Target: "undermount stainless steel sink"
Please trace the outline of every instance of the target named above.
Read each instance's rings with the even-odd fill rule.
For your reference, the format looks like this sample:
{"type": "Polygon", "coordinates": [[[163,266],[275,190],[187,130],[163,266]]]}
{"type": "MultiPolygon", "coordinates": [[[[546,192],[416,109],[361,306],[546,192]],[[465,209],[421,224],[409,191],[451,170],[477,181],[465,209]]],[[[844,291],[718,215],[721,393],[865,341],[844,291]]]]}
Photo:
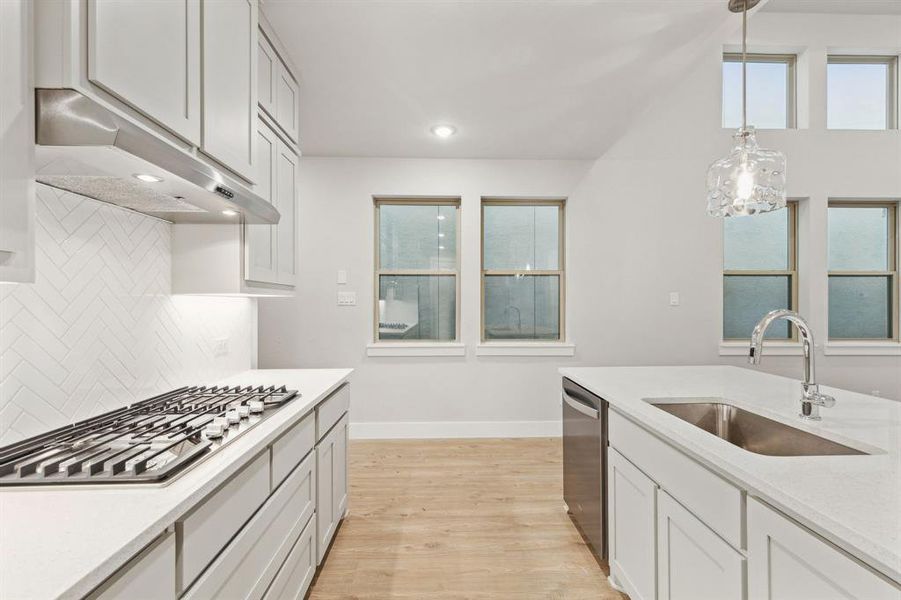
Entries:
{"type": "Polygon", "coordinates": [[[763,455],[774,456],[815,456],[838,455],[863,455],[867,453],[739,408],[730,404],[715,402],[649,402],[654,406],[705,431],[748,451],[763,455]]]}

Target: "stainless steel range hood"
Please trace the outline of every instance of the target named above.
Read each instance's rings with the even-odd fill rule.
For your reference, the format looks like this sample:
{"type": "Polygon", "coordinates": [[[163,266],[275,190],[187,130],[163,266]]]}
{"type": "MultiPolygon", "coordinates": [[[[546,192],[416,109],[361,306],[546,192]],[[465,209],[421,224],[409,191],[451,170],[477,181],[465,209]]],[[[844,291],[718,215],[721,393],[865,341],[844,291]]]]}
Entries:
{"type": "Polygon", "coordinates": [[[278,223],[280,215],[272,205],[232,177],[169,143],[85,95],[70,89],[36,89],[36,132],[37,182],[121,206],[175,223],[278,223]],[[161,180],[152,184],[139,180],[136,175],[149,175],[161,180]]]}

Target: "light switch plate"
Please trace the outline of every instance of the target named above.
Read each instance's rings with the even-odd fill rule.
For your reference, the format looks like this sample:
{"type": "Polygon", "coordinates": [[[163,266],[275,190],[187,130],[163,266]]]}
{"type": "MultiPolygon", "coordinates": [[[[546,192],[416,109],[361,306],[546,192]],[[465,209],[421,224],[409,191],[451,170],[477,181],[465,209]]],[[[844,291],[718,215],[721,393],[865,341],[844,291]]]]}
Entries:
{"type": "Polygon", "coordinates": [[[337,304],[340,306],[352,306],[356,305],[356,296],[355,292],[338,292],[337,297],[337,304]]]}
{"type": "Polygon", "coordinates": [[[338,270],[337,273],[337,284],[346,284],[348,280],[347,275],[347,271],[345,270],[338,270]]]}
{"type": "Polygon", "coordinates": [[[225,356],[229,354],[228,338],[219,338],[212,340],[212,350],[214,357],[220,357],[225,356]]]}
{"type": "Polygon", "coordinates": [[[669,305],[674,307],[680,305],[680,296],[679,292],[669,292],[669,305]]]}

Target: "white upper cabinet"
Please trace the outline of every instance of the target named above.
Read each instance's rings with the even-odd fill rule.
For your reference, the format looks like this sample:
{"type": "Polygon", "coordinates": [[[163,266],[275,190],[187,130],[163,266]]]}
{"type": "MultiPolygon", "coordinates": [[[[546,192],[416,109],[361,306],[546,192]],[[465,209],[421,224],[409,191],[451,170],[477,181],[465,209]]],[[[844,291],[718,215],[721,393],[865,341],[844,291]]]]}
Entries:
{"type": "Polygon", "coordinates": [[[287,144],[280,143],[277,156],[276,169],[276,207],[282,217],[277,225],[277,283],[284,285],[295,285],[296,237],[296,210],[298,157],[287,144]]]}
{"type": "Polygon", "coordinates": [[[250,181],[256,178],[257,119],[257,55],[258,17],[256,0],[204,0],[202,16],[203,96],[202,151],[250,181]]]}
{"type": "Polygon", "coordinates": [[[793,522],[754,498],[749,498],[747,503],[748,555],[748,600],[755,600],[898,600],[901,596],[901,588],[798,524],[793,522]]]}
{"type": "Polygon", "coordinates": [[[31,37],[32,25],[31,2],[27,0],[0,0],[0,114],[0,281],[34,282],[34,212],[35,208],[34,99],[32,81],[32,48],[31,37]]]}
{"type": "MultiPolygon", "coordinates": [[[[277,267],[277,225],[257,224],[245,224],[245,279],[249,281],[266,282],[278,282],[277,267]]],[[[260,120],[258,128],[258,147],[257,151],[258,169],[257,182],[254,188],[255,192],[273,204],[276,187],[276,166],[278,159],[280,140],[264,121],[260,120]]],[[[285,215],[281,214],[281,220],[285,220],[285,215]]]]}
{"type": "Polygon", "coordinates": [[[295,78],[283,57],[287,54],[267,25],[263,20],[259,37],[258,60],[258,72],[259,106],[273,121],[293,145],[298,143],[299,117],[299,88],[295,78]]]}
{"type": "Polygon", "coordinates": [[[196,146],[200,143],[201,112],[200,81],[200,0],[135,0],[128,2],[117,0],[88,0],[87,66],[89,80],[196,146]]]}

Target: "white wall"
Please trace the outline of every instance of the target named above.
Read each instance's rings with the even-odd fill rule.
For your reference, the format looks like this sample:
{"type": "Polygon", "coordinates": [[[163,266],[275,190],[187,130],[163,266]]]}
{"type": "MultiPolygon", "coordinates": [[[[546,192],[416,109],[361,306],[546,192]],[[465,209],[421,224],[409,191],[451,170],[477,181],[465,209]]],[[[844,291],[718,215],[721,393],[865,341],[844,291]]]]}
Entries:
{"type": "MultiPolygon", "coordinates": [[[[488,435],[554,433],[559,424],[558,365],[680,364],[745,363],[741,356],[720,356],[721,306],[722,222],[706,216],[704,178],[708,164],[729,150],[731,132],[720,129],[721,48],[738,40],[712,40],[710,55],[677,87],[664,97],[598,162],[303,158],[301,164],[299,293],[293,300],[260,300],[260,362],[262,367],[347,366],[356,368],[353,423],[355,435],[488,435]],[[469,345],[466,358],[369,358],[364,354],[372,333],[373,195],[458,195],[462,197],[462,341],[469,345]],[[510,358],[473,356],[479,333],[479,200],[481,196],[567,196],[567,331],[576,348],[575,358],[510,358]],[[336,306],[336,270],[348,269],[351,282],[341,289],[357,291],[357,307],[336,306]],[[669,307],[668,292],[680,291],[682,306],[669,307]]],[[[901,197],[901,139],[898,132],[825,132],[825,48],[899,51],[899,18],[757,13],[751,25],[755,51],[804,50],[799,61],[801,121],[808,129],[760,133],[760,142],[788,154],[789,195],[802,198],[800,228],[801,312],[809,317],[822,342],[826,333],[825,220],[828,196],[901,197]]],[[[822,383],[901,399],[901,356],[819,356],[822,383]]],[[[800,377],[799,356],[765,356],[760,369],[800,377]]]]}
{"type": "Polygon", "coordinates": [[[206,383],[250,368],[254,346],[254,299],[170,296],[170,225],[157,219],[38,184],[36,210],[36,276],[34,284],[0,284],[0,446],[185,385],[206,383]],[[217,355],[216,340],[225,340],[227,354],[217,355]]]}

